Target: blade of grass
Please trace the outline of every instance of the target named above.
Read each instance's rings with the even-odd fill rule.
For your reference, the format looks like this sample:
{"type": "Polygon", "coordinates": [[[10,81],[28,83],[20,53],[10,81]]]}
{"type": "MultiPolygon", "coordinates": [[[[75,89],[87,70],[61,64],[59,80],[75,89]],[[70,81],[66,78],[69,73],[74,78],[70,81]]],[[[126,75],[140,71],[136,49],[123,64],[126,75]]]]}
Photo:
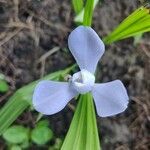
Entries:
{"type": "Polygon", "coordinates": [[[93,95],[89,94],[87,96],[87,102],[88,100],[87,105],[87,134],[88,132],[86,139],[87,139],[86,144],[86,149],[93,150],[100,150],[100,146],[98,132],[96,118],[95,110],[92,96],[93,95]],[[94,130],[91,130],[92,129],[94,130]]]}
{"type": "Polygon", "coordinates": [[[75,12],[77,14],[79,14],[83,8],[83,0],[72,0],[72,4],[75,12]]]}
{"type": "Polygon", "coordinates": [[[78,105],[72,121],[68,132],[63,144],[61,150],[68,150],[72,149],[75,150],[79,149],[84,150],[84,149],[93,150],[100,150],[99,138],[97,128],[95,111],[92,97],[91,93],[86,93],[88,94],[81,95],[79,99],[78,105]]]}
{"type": "Polygon", "coordinates": [[[107,44],[109,44],[116,41],[127,38],[133,36],[134,36],[141,33],[148,32],[150,31],[150,16],[149,9],[148,9],[144,7],[140,7],[140,8],[136,10],[123,21],[115,30],[106,37],[104,38],[104,42],[107,44]]]}
{"type": "MultiPolygon", "coordinates": [[[[80,118],[80,114],[83,112],[81,112],[82,108],[82,105],[83,101],[81,100],[79,100],[78,105],[75,112],[74,116],[72,120],[71,125],[65,139],[61,148],[61,150],[68,150],[73,148],[74,140],[74,136],[76,136],[76,132],[78,128],[78,124],[81,117],[80,118]]],[[[81,99],[80,97],[79,99],[81,99]]]]}
{"type": "MultiPolygon", "coordinates": [[[[81,12],[74,18],[74,20],[76,23],[83,24],[84,12],[85,9],[83,8],[81,12]]],[[[93,10],[94,10],[99,1],[100,0],[94,0],[94,5],[93,10]]]]}
{"type": "MultiPolygon", "coordinates": [[[[16,120],[21,113],[30,106],[32,105],[32,94],[34,89],[36,85],[40,80],[37,81],[35,81],[23,87],[15,92],[13,96],[11,96],[7,103],[0,109],[0,135],[16,120]]],[[[74,69],[75,65],[72,66],[64,70],[58,71],[50,74],[46,76],[42,79],[41,80],[58,80],[60,76],[63,76],[68,73],[73,69],[74,69]]]]}
{"type": "Polygon", "coordinates": [[[84,12],[83,25],[86,26],[91,26],[93,13],[94,4],[94,0],[86,0],[86,4],[85,7],[84,12]]]}

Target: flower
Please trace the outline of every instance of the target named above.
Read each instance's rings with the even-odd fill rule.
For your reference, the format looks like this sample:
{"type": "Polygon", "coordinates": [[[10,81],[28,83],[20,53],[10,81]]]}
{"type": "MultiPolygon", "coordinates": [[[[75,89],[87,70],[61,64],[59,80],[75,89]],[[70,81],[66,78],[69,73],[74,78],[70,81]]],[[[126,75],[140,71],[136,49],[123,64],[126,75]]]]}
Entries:
{"type": "Polygon", "coordinates": [[[68,43],[69,48],[77,63],[81,71],[76,73],[70,78],[69,82],[42,81],[38,83],[34,91],[33,98],[33,105],[35,109],[43,114],[49,115],[54,114],[62,110],[72,98],[79,94],[83,94],[89,92],[93,95],[97,112],[99,116],[103,117],[115,115],[124,111],[127,107],[129,98],[128,97],[127,92],[123,84],[120,80],[117,80],[105,83],[100,84],[95,82],[95,77],[94,75],[98,61],[102,56],[105,50],[104,44],[95,31],[91,27],[79,26],[69,34],[68,43]]]}

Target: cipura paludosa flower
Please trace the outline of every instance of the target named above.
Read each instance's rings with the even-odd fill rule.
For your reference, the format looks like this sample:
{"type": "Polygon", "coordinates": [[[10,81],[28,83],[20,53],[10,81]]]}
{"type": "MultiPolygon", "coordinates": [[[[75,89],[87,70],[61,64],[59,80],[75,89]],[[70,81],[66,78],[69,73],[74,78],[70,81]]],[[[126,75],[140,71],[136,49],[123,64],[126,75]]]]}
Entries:
{"type": "Polygon", "coordinates": [[[99,116],[103,117],[115,115],[122,112],[127,108],[129,99],[127,93],[126,89],[121,81],[117,80],[105,83],[100,84],[95,82],[95,77],[94,75],[98,61],[102,56],[105,50],[104,44],[95,31],[91,27],[79,26],[74,30],[70,33],[68,40],[68,46],[78,65],[79,65],[80,71],[76,73],[70,78],[68,82],[62,82],[50,81],[46,80],[44,81],[40,81],[37,85],[34,91],[33,98],[33,105],[36,110],[41,113],[47,115],[51,115],[56,113],[62,110],[72,98],[79,94],[84,94],[90,91],[93,96],[97,112],[99,116]]]}

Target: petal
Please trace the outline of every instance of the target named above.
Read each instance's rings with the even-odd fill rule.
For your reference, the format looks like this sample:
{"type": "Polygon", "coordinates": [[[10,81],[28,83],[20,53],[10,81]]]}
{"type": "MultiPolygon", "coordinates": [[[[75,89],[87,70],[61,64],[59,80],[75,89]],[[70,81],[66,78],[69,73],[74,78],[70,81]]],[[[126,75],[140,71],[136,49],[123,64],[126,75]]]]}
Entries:
{"type": "Polygon", "coordinates": [[[68,45],[71,52],[75,58],[81,70],[83,69],[87,70],[92,73],[94,73],[96,68],[96,66],[99,60],[103,54],[105,49],[104,43],[102,41],[97,34],[91,27],[80,26],[73,30],[69,36],[68,41],[68,45]]]}
{"type": "Polygon", "coordinates": [[[98,115],[102,117],[110,116],[115,115],[124,111],[127,107],[129,98],[127,94],[127,92],[123,84],[120,80],[116,80],[114,81],[102,84],[95,84],[95,85],[92,92],[94,99],[98,115]]]}
{"type": "Polygon", "coordinates": [[[62,82],[46,81],[47,80],[39,82],[34,91],[33,98],[33,105],[35,109],[39,112],[43,114],[50,115],[58,112],[62,110],[66,105],[77,93],[71,86],[70,88],[70,84],[65,82],[62,82]]]}
{"type": "Polygon", "coordinates": [[[93,87],[95,82],[95,76],[86,70],[82,69],[82,70],[74,74],[73,75],[71,81],[72,87],[77,90],[78,93],[83,94],[84,94],[92,90],[93,87]]]}

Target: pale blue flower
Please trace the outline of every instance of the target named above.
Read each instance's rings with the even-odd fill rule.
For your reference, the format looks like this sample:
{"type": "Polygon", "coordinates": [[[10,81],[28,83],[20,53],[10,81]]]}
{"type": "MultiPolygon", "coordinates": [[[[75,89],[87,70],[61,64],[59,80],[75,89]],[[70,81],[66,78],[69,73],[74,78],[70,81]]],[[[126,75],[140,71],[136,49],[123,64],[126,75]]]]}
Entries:
{"type": "Polygon", "coordinates": [[[79,26],[74,30],[70,33],[68,40],[68,45],[71,52],[75,58],[77,63],[79,66],[81,71],[74,74],[68,82],[43,81],[39,82],[35,89],[33,96],[33,105],[35,109],[39,112],[43,114],[49,115],[54,114],[62,110],[72,98],[79,94],[83,94],[89,92],[92,94],[95,102],[97,112],[99,116],[103,117],[115,115],[124,111],[127,107],[129,98],[128,97],[127,92],[124,86],[120,80],[116,80],[111,82],[99,84],[95,82],[95,77],[94,75],[98,61],[102,56],[105,50],[104,44],[96,33],[91,27],[79,26]]]}

